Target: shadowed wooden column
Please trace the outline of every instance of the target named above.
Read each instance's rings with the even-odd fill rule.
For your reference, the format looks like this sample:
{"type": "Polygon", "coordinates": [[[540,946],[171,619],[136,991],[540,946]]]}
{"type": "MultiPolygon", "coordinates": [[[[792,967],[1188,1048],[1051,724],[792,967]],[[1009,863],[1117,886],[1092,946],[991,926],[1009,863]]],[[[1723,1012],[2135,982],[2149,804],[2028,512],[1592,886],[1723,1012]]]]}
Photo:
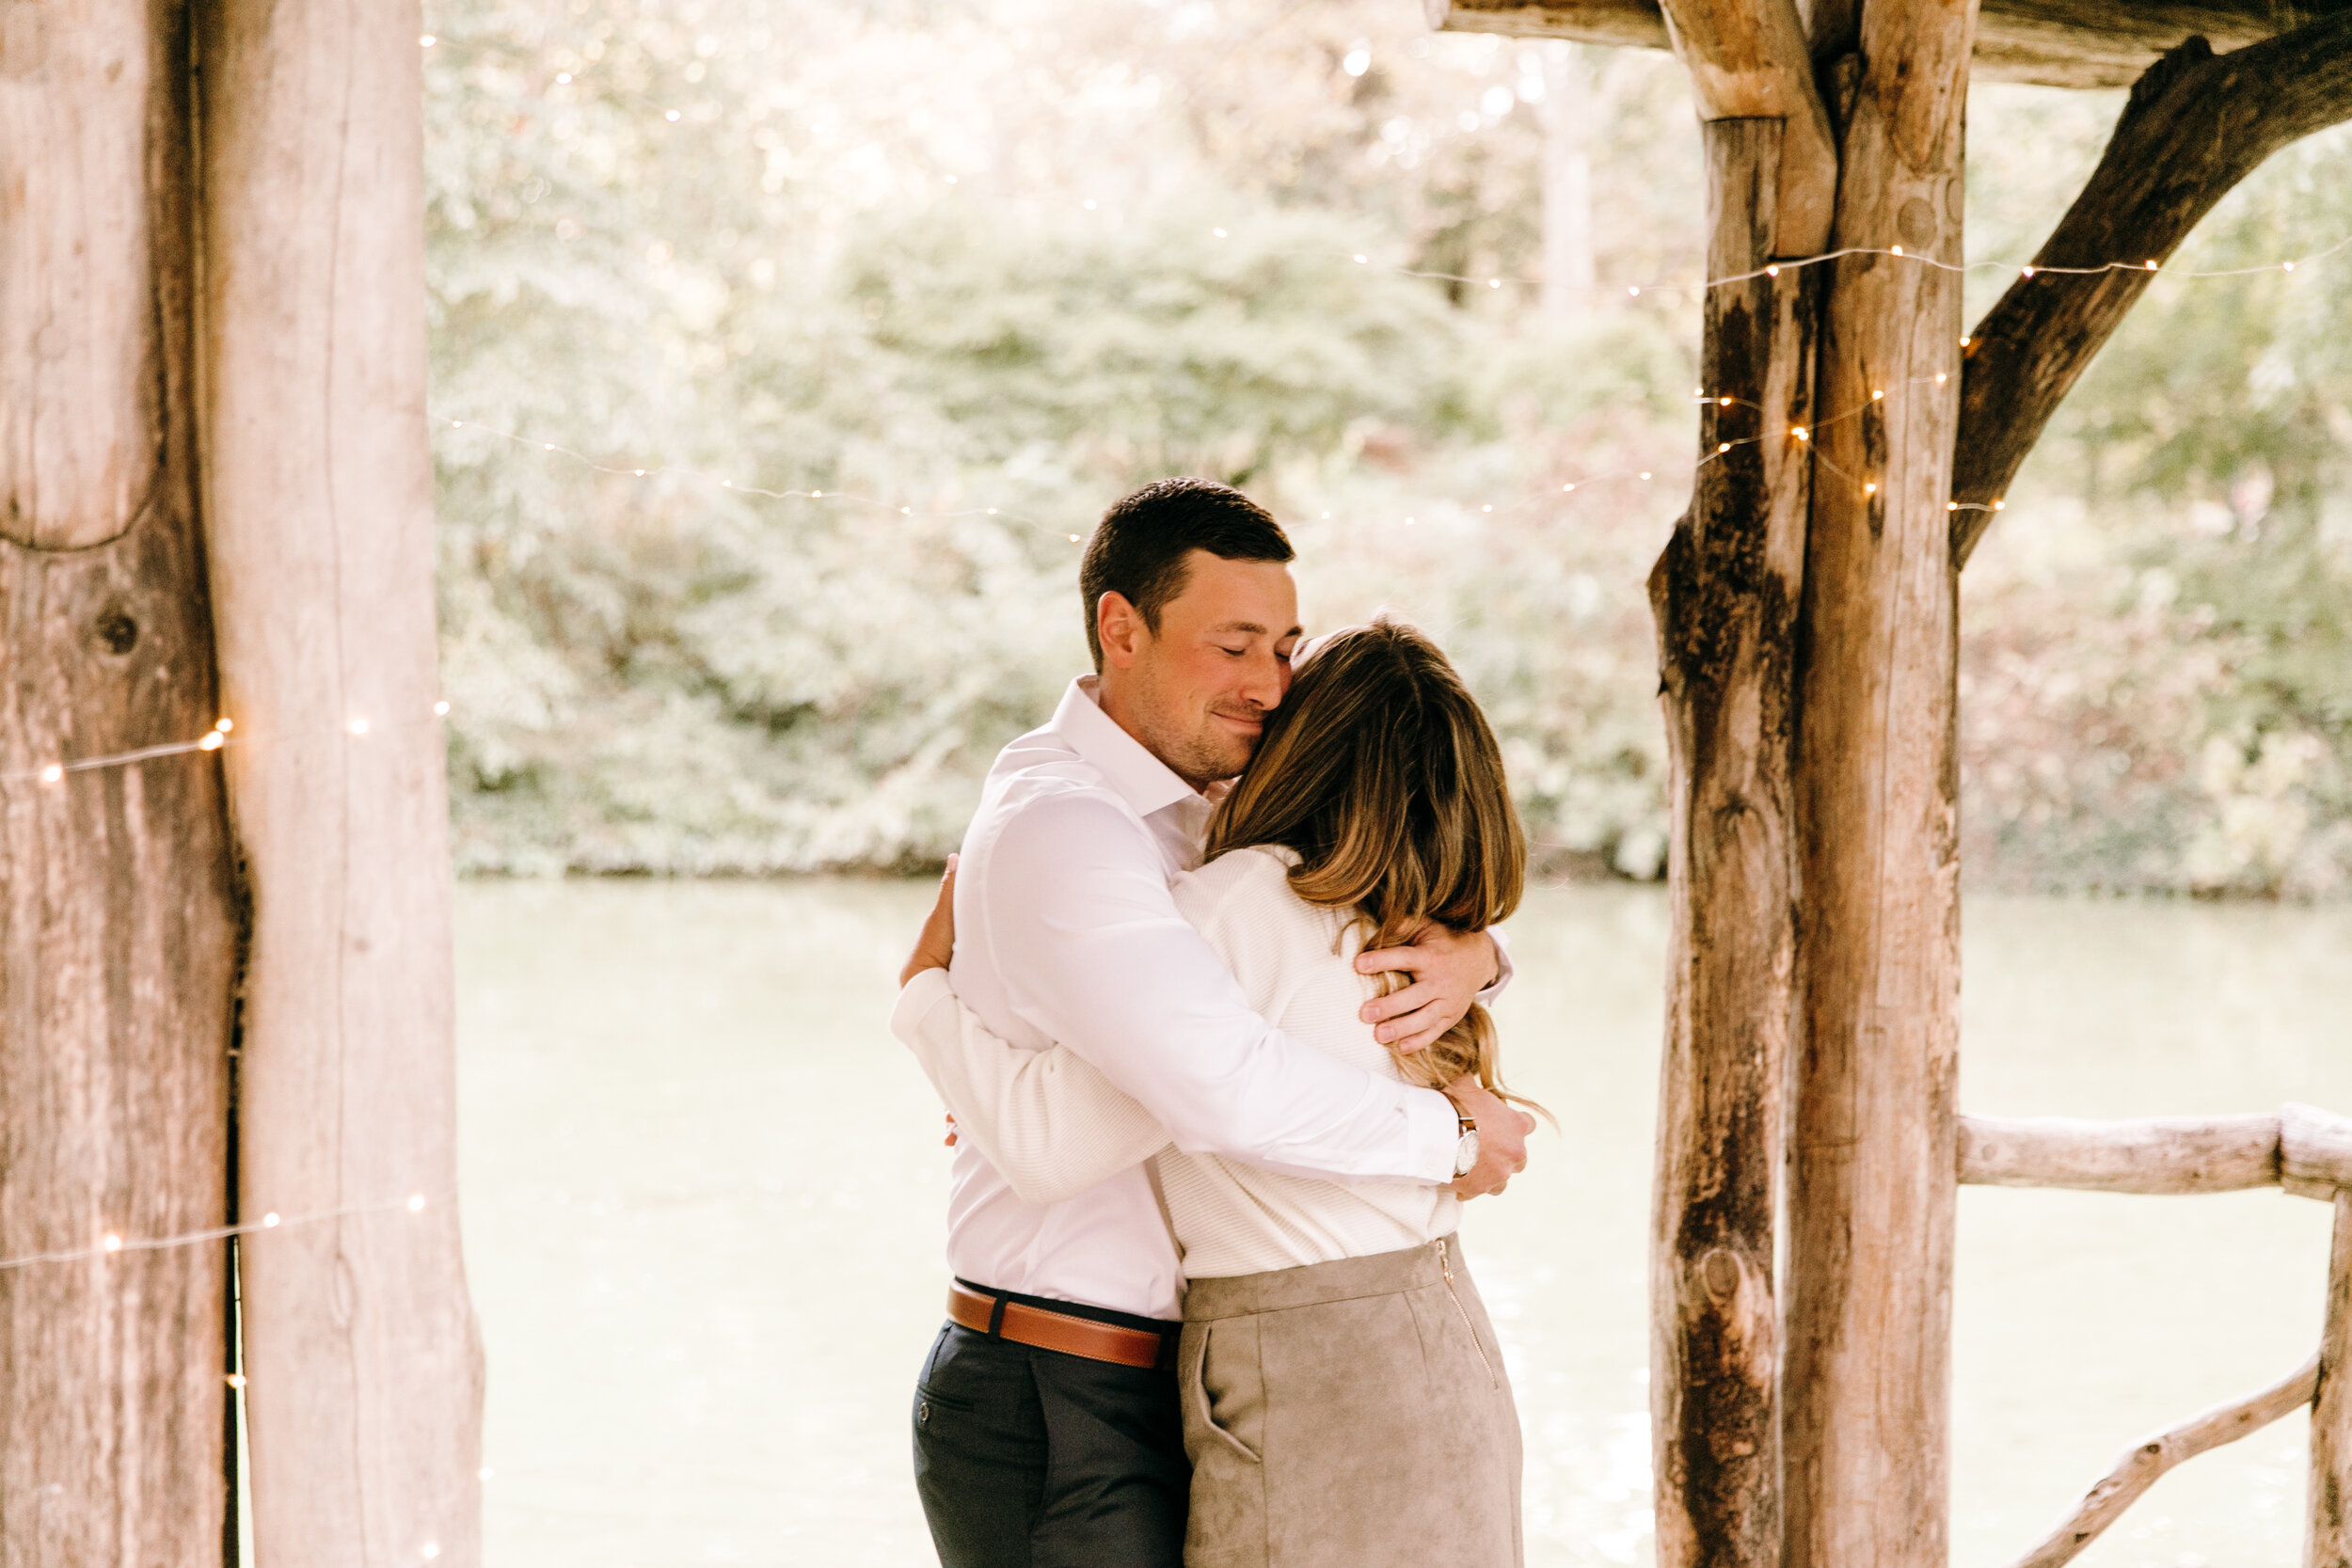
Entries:
{"type": "Polygon", "coordinates": [[[221,1561],[227,1487],[226,1242],[149,1249],[142,1242],[221,1227],[228,1214],[230,1017],[237,934],[215,754],[189,750],[123,766],[78,768],[74,762],[199,738],[218,715],[195,493],[191,360],[192,217],[183,10],[141,0],[0,1],[0,1259],[70,1255],[0,1269],[0,1538],[8,1563],[195,1568],[221,1561]]]}
{"type": "MultiPolygon", "coordinates": [[[[1795,633],[1804,565],[1807,451],[1786,432],[1810,420],[1815,291],[1802,273],[1709,289],[1703,303],[1701,462],[1691,508],[1650,577],[1671,762],[1670,945],[1651,1258],[1653,1411],[1658,1560],[1662,1568],[1773,1564],[1780,1553],[1779,1318],[1774,1259],[1786,1064],[1794,1010],[1795,874],[1790,763],[1795,633]]],[[[1784,120],[1727,119],[1704,125],[1709,199],[1709,277],[1736,277],[1763,267],[1772,255],[1784,120]]]]}
{"type": "Polygon", "coordinates": [[[254,1237],[243,1257],[255,1549],[262,1568],[479,1563],[481,1356],[460,1257],[456,1210],[451,929],[444,749],[438,720],[425,353],[419,15],[415,5],[373,0],[205,0],[201,30],[206,168],[206,495],[223,697],[244,743],[227,754],[230,809],[253,907],[241,1099],[241,1182],[246,1211],[339,1216],[254,1237]]]}
{"type": "Polygon", "coordinates": [[[2341,1189],[2333,1196],[2334,1220],[2327,1307],[2315,1402],[2312,1413],[2307,1568],[2352,1568],[2352,1189],[2341,1189]]]}
{"type": "Polygon", "coordinates": [[[1788,1361],[1784,1389],[1788,1568],[1946,1568],[1947,1543],[1950,1308],[1957,1159],[1954,1105],[1959,990],[1956,711],[1956,586],[1948,503],[1959,385],[1963,121],[1973,7],[1938,0],[1866,0],[1851,53],[1829,74],[1847,85],[1834,246],[1875,250],[1831,262],[1819,365],[1796,771],[1804,902],[1799,963],[1804,1003],[1790,1120],[1788,1361]]]}

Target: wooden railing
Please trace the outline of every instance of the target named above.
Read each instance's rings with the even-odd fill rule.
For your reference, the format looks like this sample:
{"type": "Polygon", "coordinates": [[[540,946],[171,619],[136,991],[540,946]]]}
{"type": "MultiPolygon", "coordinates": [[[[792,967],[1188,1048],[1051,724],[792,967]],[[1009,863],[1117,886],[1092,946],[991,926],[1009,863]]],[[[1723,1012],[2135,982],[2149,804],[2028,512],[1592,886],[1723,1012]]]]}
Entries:
{"type": "Polygon", "coordinates": [[[2335,1217],[2323,1340],[2313,1358],[2278,1384],[2137,1443],[2092,1487],[2056,1530],[2015,1561],[2011,1568],[2057,1568],[2072,1560],[2166,1473],[2189,1458],[2253,1433],[2299,1408],[2312,1406],[2307,1568],[2352,1568],[2352,1119],[2292,1103],[2277,1114],[2214,1118],[2091,1121],[2059,1118],[1959,1117],[1959,1178],[1962,1183],[2163,1195],[2208,1194],[2270,1186],[2332,1204],[2335,1217]]]}

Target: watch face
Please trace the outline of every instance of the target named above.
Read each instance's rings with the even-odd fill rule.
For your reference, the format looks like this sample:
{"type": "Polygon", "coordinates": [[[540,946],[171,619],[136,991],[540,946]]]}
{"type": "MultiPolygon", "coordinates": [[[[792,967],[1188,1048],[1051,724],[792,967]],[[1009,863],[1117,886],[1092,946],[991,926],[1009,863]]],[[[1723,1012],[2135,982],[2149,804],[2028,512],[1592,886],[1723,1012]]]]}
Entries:
{"type": "Polygon", "coordinates": [[[1473,1129],[1462,1134],[1457,1148],[1455,1174],[1457,1178],[1468,1174],[1477,1164],[1480,1149],[1480,1134],[1473,1129]]]}

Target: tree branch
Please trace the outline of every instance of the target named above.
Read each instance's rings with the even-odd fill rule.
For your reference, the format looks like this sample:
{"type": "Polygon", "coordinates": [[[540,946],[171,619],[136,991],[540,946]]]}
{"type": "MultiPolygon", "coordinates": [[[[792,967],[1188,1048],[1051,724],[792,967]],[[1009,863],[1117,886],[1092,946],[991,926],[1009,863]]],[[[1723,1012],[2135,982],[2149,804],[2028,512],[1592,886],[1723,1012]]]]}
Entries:
{"type": "Polygon", "coordinates": [[[1988,507],[2001,497],[2062,399],[2154,276],[2139,263],[2169,257],[2217,201],[2276,150],[2352,116],[2352,11],[2317,22],[2230,54],[2215,56],[2202,38],[2191,38],[2165,55],[2137,83],[2101,161],[2077,199],[2033,261],[2034,275],[2016,281],[1972,334],[1964,363],[1953,491],[1955,563],[1963,564],[1992,519],[1988,507]],[[2111,263],[2124,267],[2084,275],[2042,270],[2111,263]]]}
{"type": "Polygon", "coordinates": [[[2247,1399],[2212,1409],[2179,1427],[2147,1438],[2125,1453],[2110,1473],[2092,1487],[2076,1509],[2056,1531],[2012,1564],[2012,1568],[2060,1568],[2074,1558],[2165,1474],[2188,1459],[2249,1434],[2312,1402],[2319,1380],[2320,1359],[2316,1355],[2286,1379],[2247,1399]]]}

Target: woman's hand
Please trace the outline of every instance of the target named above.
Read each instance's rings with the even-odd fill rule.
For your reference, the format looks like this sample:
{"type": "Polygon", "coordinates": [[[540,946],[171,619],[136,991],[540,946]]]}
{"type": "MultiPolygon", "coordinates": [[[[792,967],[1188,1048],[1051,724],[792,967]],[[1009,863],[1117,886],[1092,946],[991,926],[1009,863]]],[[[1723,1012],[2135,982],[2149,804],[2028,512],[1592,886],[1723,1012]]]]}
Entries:
{"type": "Polygon", "coordinates": [[[1480,993],[1499,978],[1501,971],[1494,939],[1484,931],[1463,933],[1433,922],[1408,946],[1361,953],[1355,962],[1359,974],[1372,974],[1387,971],[1408,971],[1412,984],[1366,1003],[1359,1013],[1362,1022],[1375,1024],[1375,1038],[1407,1054],[1431,1045],[1468,1012],[1480,993]]]}
{"type": "Polygon", "coordinates": [[[948,968],[954,950],[954,925],[953,895],[959,855],[949,854],[935,904],[925,920],[913,951],[899,976],[902,989],[925,970],[948,968]]]}

